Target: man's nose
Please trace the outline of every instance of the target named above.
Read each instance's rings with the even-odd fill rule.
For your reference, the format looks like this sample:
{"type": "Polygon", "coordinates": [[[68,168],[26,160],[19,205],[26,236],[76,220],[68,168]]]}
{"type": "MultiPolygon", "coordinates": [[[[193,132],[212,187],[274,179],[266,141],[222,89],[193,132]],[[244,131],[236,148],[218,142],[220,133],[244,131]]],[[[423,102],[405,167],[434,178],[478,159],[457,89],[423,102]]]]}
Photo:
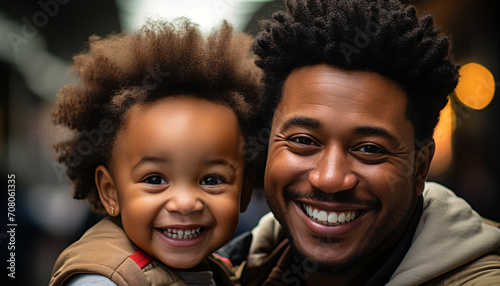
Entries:
{"type": "Polygon", "coordinates": [[[199,195],[200,190],[193,186],[180,185],[176,186],[171,186],[168,191],[170,196],[165,206],[168,212],[175,212],[179,213],[183,215],[188,215],[194,213],[203,211],[204,207],[204,204],[199,195]]]}
{"type": "Polygon", "coordinates": [[[319,158],[314,168],[308,173],[308,179],[312,186],[326,193],[333,193],[348,190],[354,188],[358,181],[357,176],[352,172],[350,162],[349,154],[340,147],[331,147],[318,154],[319,158]]]}

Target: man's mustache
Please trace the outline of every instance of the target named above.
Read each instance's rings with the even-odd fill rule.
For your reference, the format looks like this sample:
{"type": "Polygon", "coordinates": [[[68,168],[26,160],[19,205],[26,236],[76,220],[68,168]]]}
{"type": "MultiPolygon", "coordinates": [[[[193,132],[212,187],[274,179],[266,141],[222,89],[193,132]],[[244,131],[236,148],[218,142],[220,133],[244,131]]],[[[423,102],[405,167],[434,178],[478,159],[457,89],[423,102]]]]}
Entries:
{"type": "Polygon", "coordinates": [[[326,193],[314,187],[312,190],[303,190],[293,189],[289,187],[286,187],[283,193],[283,198],[286,203],[299,199],[307,199],[324,202],[332,202],[351,205],[364,206],[374,210],[381,210],[381,205],[380,201],[375,199],[371,200],[363,199],[355,196],[354,192],[349,190],[333,193],[326,193]]]}

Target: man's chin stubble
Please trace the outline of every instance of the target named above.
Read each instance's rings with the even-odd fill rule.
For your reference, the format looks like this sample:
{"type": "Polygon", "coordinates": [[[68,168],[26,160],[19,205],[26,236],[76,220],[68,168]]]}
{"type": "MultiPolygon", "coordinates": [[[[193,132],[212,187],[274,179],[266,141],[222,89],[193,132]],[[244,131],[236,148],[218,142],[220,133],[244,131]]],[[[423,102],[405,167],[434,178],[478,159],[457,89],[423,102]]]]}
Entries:
{"type": "MultiPolygon", "coordinates": [[[[315,273],[325,275],[325,274],[334,277],[341,277],[348,274],[357,269],[359,265],[363,262],[365,255],[356,255],[347,261],[340,263],[323,263],[318,261],[311,257],[304,255],[295,245],[295,243],[292,237],[289,237],[290,245],[293,259],[293,263],[296,267],[305,268],[301,266],[307,265],[308,269],[302,269],[303,273],[309,274],[309,276],[315,273]],[[310,262],[306,264],[305,261],[310,262]]],[[[325,247],[330,247],[327,245],[331,244],[338,243],[337,239],[329,238],[317,238],[320,243],[325,244],[325,247]]]]}

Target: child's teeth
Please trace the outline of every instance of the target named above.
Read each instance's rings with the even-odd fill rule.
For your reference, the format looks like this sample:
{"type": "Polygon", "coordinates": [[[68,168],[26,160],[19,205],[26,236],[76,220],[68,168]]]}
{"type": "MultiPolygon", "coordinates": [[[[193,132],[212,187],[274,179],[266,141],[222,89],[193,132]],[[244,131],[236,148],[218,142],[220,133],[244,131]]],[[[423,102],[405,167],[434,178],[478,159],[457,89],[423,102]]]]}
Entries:
{"type": "Polygon", "coordinates": [[[162,231],[167,237],[175,239],[191,239],[197,237],[201,232],[201,228],[199,227],[195,229],[183,229],[167,228],[163,228],[162,231]]]}
{"type": "Polygon", "coordinates": [[[319,210],[308,205],[302,204],[302,207],[304,211],[309,217],[318,222],[327,225],[335,225],[347,223],[356,219],[359,215],[359,211],[352,211],[332,212],[328,212],[323,210],[319,210]]]}

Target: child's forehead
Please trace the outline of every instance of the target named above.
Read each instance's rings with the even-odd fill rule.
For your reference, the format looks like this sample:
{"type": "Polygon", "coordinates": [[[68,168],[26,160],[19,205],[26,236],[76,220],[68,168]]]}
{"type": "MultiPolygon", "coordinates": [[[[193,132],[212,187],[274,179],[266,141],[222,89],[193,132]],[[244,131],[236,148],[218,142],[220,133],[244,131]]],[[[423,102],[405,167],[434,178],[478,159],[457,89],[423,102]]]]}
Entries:
{"type": "Polygon", "coordinates": [[[137,103],[131,106],[123,116],[122,123],[112,147],[111,156],[113,162],[119,157],[124,155],[131,156],[135,151],[143,150],[136,155],[140,157],[148,153],[155,153],[169,155],[179,153],[177,149],[179,145],[183,146],[183,150],[191,150],[188,154],[198,151],[207,155],[228,154],[233,158],[239,158],[243,154],[244,138],[237,116],[231,108],[223,104],[191,96],[182,95],[162,98],[151,102],[137,103]]]}
{"type": "Polygon", "coordinates": [[[242,136],[238,119],[233,109],[221,103],[211,101],[201,98],[184,95],[167,97],[149,102],[137,103],[130,107],[125,113],[122,120],[122,126],[120,129],[120,137],[146,136],[151,137],[160,136],[159,133],[164,132],[171,135],[180,134],[184,135],[192,133],[192,138],[205,137],[213,141],[211,134],[216,134],[227,136],[242,136]]]}
{"type": "Polygon", "coordinates": [[[138,122],[153,117],[157,120],[168,120],[177,117],[202,118],[209,121],[220,119],[228,120],[227,124],[239,121],[234,110],[234,109],[223,103],[208,100],[204,98],[187,95],[176,95],[157,99],[152,101],[139,102],[130,107],[126,112],[124,118],[126,121],[130,121],[130,123],[138,122]]]}
{"type": "Polygon", "coordinates": [[[169,162],[169,166],[177,166],[175,167],[203,165],[207,161],[221,160],[227,162],[238,162],[237,166],[243,165],[244,150],[243,137],[236,116],[230,107],[198,98],[183,96],[177,97],[171,97],[145,104],[138,104],[130,108],[126,119],[127,123],[123,126],[119,136],[117,136],[112,152],[113,161],[117,160],[121,162],[120,165],[138,161],[145,157],[152,157],[163,158],[165,162],[169,162]]]}

